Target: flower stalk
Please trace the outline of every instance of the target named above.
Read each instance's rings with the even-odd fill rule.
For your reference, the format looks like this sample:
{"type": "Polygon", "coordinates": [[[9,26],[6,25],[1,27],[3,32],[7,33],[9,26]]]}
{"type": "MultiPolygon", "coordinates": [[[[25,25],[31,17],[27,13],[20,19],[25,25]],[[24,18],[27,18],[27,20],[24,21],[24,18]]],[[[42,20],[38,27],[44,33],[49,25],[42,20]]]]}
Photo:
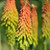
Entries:
{"type": "Polygon", "coordinates": [[[47,50],[47,40],[44,40],[44,50],[47,50]]]}
{"type": "Polygon", "coordinates": [[[14,46],[12,44],[10,47],[10,50],[14,50],[14,46]]]}

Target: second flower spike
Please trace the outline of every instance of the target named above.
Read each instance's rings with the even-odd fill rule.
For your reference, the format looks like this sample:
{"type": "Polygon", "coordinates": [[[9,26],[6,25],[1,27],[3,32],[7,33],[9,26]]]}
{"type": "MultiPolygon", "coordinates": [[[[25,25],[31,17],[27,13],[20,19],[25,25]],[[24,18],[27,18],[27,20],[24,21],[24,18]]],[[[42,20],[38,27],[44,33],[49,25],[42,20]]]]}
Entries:
{"type": "Polygon", "coordinates": [[[37,12],[36,8],[37,10],[37,6],[32,4],[31,7],[31,21],[32,25],[33,37],[33,45],[35,46],[38,42],[38,21],[37,12]]]}

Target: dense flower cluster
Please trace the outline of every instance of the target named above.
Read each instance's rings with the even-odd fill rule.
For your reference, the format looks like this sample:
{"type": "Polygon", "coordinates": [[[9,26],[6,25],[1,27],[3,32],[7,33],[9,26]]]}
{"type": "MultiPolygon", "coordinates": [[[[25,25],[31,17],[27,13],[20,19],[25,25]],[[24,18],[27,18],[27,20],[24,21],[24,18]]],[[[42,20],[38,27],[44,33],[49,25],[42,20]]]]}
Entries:
{"type": "Polygon", "coordinates": [[[6,5],[5,3],[3,15],[1,19],[2,23],[2,26],[4,26],[8,29],[6,31],[8,38],[9,44],[13,44],[13,46],[15,42],[14,38],[15,40],[15,33],[18,21],[18,13],[16,9],[15,2],[15,0],[6,0],[6,5]]]}
{"type": "Polygon", "coordinates": [[[21,48],[24,50],[29,47],[30,44],[31,46],[32,42],[32,34],[31,21],[30,15],[31,13],[30,9],[27,5],[25,6],[26,5],[22,6],[21,11],[20,9],[20,14],[18,26],[16,34],[17,39],[18,43],[19,41],[20,47],[21,48]]]}
{"type": "Polygon", "coordinates": [[[33,37],[33,45],[35,46],[37,44],[38,36],[38,21],[36,8],[38,7],[32,4],[31,13],[31,19],[32,25],[33,37]]]}
{"type": "Polygon", "coordinates": [[[42,12],[42,31],[43,35],[42,36],[46,38],[48,38],[46,37],[50,38],[50,6],[48,1],[46,0],[45,0],[43,5],[42,12]]]}

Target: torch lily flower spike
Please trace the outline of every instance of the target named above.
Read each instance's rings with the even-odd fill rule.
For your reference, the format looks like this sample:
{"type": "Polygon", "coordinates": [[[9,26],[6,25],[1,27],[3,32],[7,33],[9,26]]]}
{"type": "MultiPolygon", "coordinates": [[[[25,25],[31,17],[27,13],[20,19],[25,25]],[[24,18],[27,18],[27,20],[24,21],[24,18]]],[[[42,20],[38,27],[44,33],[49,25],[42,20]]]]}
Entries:
{"type": "Polygon", "coordinates": [[[30,16],[31,12],[29,6],[28,7],[27,3],[23,6],[22,7],[20,11],[20,14],[18,26],[16,34],[17,40],[19,43],[17,43],[21,46],[19,47],[23,49],[23,50],[27,50],[28,47],[30,47],[28,46],[32,44],[32,31],[31,24],[31,20],[30,16]]]}
{"type": "Polygon", "coordinates": [[[8,41],[9,45],[14,45],[15,41],[14,38],[15,40],[15,33],[18,21],[18,14],[15,4],[15,0],[6,0],[6,3],[5,3],[3,15],[1,19],[2,22],[2,26],[5,26],[7,28],[6,32],[8,37],[8,41]]]}
{"type": "Polygon", "coordinates": [[[49,38],[50,40],[50,5],[48,0],[45,0],[43,5],[42,12],[42,34],[43,32],[42,37],[49,38]]]}
{"type": "Polygon", "coordinates": [[[38,42],[38,22],[37,13],[36,8],[37,10],[37,6],[32,4],[31,7],[31,21],[32,25],[33,37],[33,45],[35,46],[38,42]]]}

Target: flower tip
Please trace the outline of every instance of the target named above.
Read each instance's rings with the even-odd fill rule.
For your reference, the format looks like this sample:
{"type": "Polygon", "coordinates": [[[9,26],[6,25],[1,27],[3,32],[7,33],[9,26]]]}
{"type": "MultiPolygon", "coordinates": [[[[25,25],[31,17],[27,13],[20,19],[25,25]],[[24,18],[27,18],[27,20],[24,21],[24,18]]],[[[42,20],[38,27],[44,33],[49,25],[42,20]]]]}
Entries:
{"type": "Polygon", "coordinates": [[[37,6],[33,4],[32,3],[31,8],[37,8],[37,6]]]}

